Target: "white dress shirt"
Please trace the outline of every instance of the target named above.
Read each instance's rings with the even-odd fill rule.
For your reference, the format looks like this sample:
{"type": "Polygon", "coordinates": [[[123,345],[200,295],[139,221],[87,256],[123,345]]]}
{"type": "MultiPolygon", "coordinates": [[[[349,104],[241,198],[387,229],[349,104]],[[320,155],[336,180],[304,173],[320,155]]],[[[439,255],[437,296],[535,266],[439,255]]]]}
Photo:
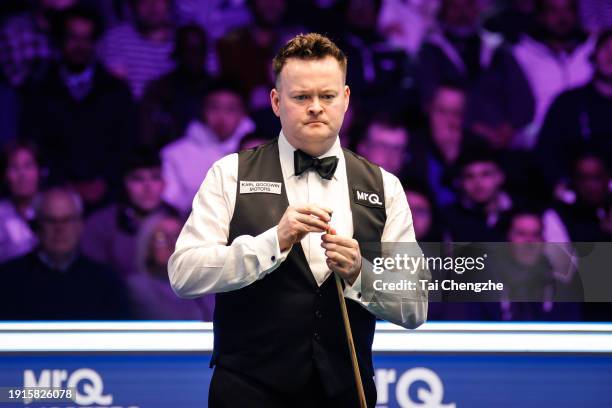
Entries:
{"type": "MultiPolygon", "coordinates": [[[[193,201],[192,211],[177,241],[175,251],[169,261],[169,274],[173,289],[181,297],[192,298],[205,294],[235,290],[246,286],[275,271],[287,257],[289,250],[280,252],[276,226],[256,236],[239,236],[228,246],[229,227],[235,205],[238,176],[238,154],[234,153],[219,160],[212,166],[193,201]]],[[[337,169],[331,180],[322,179],[315,171],[308,171],[299,176],[294,175],[294,149],[281,131],[278,143],[283,178],[289,205],[316,204],[333,210],[331,225],[342,236],[353,237],[353,224],[344,154],[338,138],[330,150],[319,157],[335,156],[339,158],[337,169]]],[[[374,301],[366,302],[361,300],[361,273],[352,286],[346,285],[344,295],[359,303],[380,318],[411,328],[418,326],[426,319],[427,301],[386,293],[377,295],[374,301]]],[[[411,213],[401,184],[397,177],[382,169],[387,220],[382,235],[381,242],[415,242],[411,213]]],[[[300,241],[306,258],[317,283],[321,285],[331,273],[326,263],[325,249],[321,247],[321,233],[309,233],[300,241]]]]}
{"type": "Polygon", "coordinates": [[[254,130],[254,123],[246,116],[240,123],[232,135],[224,141],[220,141],[210,128],[198,120],[192,121],[188,126],[183,137],[164,147],[161,151],[163,178],[166,183],[163,194],[163,199],[186,215],[189,211],[192,199],[198,190],[204,176],[214,163],[214,162],[231,153],[237,151],[240,141],[246,134],[254,130]]]}

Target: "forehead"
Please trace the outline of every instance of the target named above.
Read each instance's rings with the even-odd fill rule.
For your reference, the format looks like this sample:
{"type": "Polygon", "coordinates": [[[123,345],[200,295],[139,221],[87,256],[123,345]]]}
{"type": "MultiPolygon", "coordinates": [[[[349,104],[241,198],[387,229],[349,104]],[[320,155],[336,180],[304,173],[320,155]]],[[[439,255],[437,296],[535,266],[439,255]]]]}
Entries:
{"type": "Polygon", "coordinates": [[[78,210],[76,204],[70,196],[66,194],[52,193],[47,196],[45,201],[41,209],[44,214],[49,215],[68,215],[77,214],[78,210]]]}
{"type": "Polygon", "coordinates": [[[344,85],[344,74],[338,61],[332,57],[330,56],[320,59],[307,59],[289,58],[280,73],[279,78],[281,86],[291,90],[303,88],[306,89],[315,89],[329,87],[337,88],[344,85]]]}
{"type": "Polygon", "coordinates": [[[408,138],[408,133],[406,129],[400,126],[395,127],[384,124],[374,122],[370,125],[368,129],[367,136],[370,140],[375,139],[375,140],[394,141],[398,141],[405,142],[408,138]]]}
{"type": "Polygon", "coordinates": [[[494,171],[498,169],[497,165],[493,162],[485,161],[476,161],[478,162],[473,162],[464,167],[464,172],[467,173],[483,172],[490,171],[494,171]]]}

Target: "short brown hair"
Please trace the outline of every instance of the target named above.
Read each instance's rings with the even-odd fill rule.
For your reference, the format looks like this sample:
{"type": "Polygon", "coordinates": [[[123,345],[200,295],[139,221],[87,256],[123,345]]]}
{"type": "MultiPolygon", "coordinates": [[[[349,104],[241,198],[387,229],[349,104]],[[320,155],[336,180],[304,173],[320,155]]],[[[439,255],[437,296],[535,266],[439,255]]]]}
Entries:
{"type": "Polygon", "coordinates": [[[307,34],[299,34],[288,41],[279,51],[273,60],[273,66],[276,80],[278,80],[281,71],[286,64],[288,59],[293,58],[308,60],[324,59],[329,56],[337,60],[346,80],[347,62],[347,58],[343,51],[332,41],[327,37],[317,33],[309,33],[307,34]]]}

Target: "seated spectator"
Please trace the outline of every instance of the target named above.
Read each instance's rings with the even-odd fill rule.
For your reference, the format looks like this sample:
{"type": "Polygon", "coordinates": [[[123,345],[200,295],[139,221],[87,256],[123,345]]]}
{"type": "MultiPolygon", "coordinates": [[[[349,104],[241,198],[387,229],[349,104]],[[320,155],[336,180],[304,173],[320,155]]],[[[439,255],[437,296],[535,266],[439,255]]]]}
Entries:
{"type": "Polygon", "coordinates": [[[171,16],[171,0],[130,0],[135,21],[117,26],[109,30],[104,36],[101,42],[100,51],[101,56],[106,66],[111,72],[129,83],[132,93],[136,99],[141,99],[147,82],[157,78],[171,70],[173,66],[171,55],[173,46],[172,42],[173,30],[171,16]]]}
{"type": "Polygon", "coordinates": [[[29,83],[25,93],[20,130],[24,138],[35,141],[46,155],[50,169],[50,182],[57,183],[70,182],[83,198],[87,209],[94,208],[108,197],[111,184],[118,179],[116,167],[108,164],[117,160],[131,143],[135,135],[135,110],[128,87],[121,81],[112,76],[96,62],[94,48],[95,41],[101,30],[98,17],[89,9],[77,6],[66,11],[58,30],[62,54],[59,62],[41,81],[29,83]]]}
{"type": "Polygon", "coordinates": [[[420,177],[432,192],[438,206],[443,207],[450,204],[456,200],[456,189],[453,182],[457,160],[467,144],[471,143],[470,136],[463,128],[465,117],[465,107],[466,101],[464,89],[455,83],[448,82],[440,85],[434,93],[431,103],[427,105],[428,127],[425,137],[427,146],[426,154],[426,164],[424,168],[426,175],[420,177]]]}
{"type": "Polygon", "coordinates": [[[40,79],[47,71],[50,64],[57,56],[57,50],[54,45],[51,33],[54,18],[58,15],[60,11],[73,5],[77,0],[56,1],[44,0],[36,0],[31,11],[26,12],[9,18],[5,21],[0,29],[0,67],[11,85],[15,87],[21,86],[28,80],[40,79]]]}
{"type": "Polygon", "coordinates": [[[461,85],[466,90],[466,108],[465,127],[477,134],[492,139],[505,139],[514,137],[515,131],[528,123],[533,114],[533,106],[529,85],[510,51],[504,44],[502,36],[482,30],[479,22],[483,4],[477,0],[442,0],[439,15],[439,29],[431,32],[427,37],[419,53],[419,74],[418,81],[424,103],[430,102],[436,89],[444,82],[452,81],[461,85]]]}
{"type": "Polygon", "coordinates": [[[462,154],[458,163],[458,182],[460,193],[457,201],[443,210],[445,217],[445,223],[452,240],[456,242],[497,242],[505,240],[504,232],[501,228],[501,222],[505,214],[512,209],[513,202],[509,195],[503,190],[504,178],[504,171],[500,166],[494,153],[485,148],[475,148],[462,154]]]}
{"type": "Polygon", "coordinates": [[[406,197],[410,207],[417,242],[441,242],[443,239],[443,232],[440,224],[439,213],[435,206],[434,201],[430,192],[426,187],[414,182],[405,182],[404,186],[406,197]]]}
{"type": "Polygon", "coordinates": [[[612,111],[612,29],[601,33],[596,44],[591,60],[593,65],[594,73],[590,82],[586,85],[563,92],[554,100],[547,114],[538,139],[538,143],[536,151],[541,161],[541,170],[546,176],[547,181],[551,189],[557,186],[561,188],[566,185],[574,155],[586,146],[600,153],[607,161],[607,166],[612,166],[612,121],[609,116],[612,111]]]}
{"type": "Polygon", "coordinates": [[[22,255],[30,251],[35,247],[37,241],[34,231],[30,228],[34,220],[33,202],[37,195],[42,176],[37,149],[31,144],[19,143],[6,147],[3,159],[3,172],[8,192],[8,197],[0,201],[0,249],[0,262],[22,255]]]}
{"type": "Polygon", "coordinates": [[[356,152],[396,176],[401,177],[403,169],[410,161],[409,146],[411,141],[411,137],[405,125],[399,118],[382,114],[378,114],[370,119],[357,145],[356,152]]]}
{"type": "Polygon", "coordinates": [[[205,61],[207,53],[207,39],[203,29],[196,25],[189,25],[178,28],[175,38],[173,57],[177,67],[171,72],[148,84],[141,105],[141,126],[140,133],[142,142],[153,148],[158,149],[179,138],[183,133],[188,123],[198,116],[198,112],[201,102],[201,98],[210,84],[211,79],[205,68],[205,61]]]}
{"type": "Polygon", "coordinates": [[[84,228],[84,235],[82,241],[82,250],[85,255],[98,262],[109,264],[123,277],[135,272],[136,268],[134,256],[136,245],[137,235],[145,218],[155,213],[176,213],[176,211],[162,201],[162,194],[164,187],[164,182],[162,178],[161,161],[157,153],[144,149],[135,149],[128,157],[123,167],[123,190],[118,202],[95,212],[87,218],[84,228]]]}
{"type": "Polygon", "coordinates": [[[7,262],[0,267],[0,278],[3,284],[0,289],[0,318],[7,320],[115,320],[129,318],[130,314],[126,288],[112,270],[87,258],[80,253],[78,248],[82,230],[82,216],[83,210],[81,200],[75,192],[62,188],[56,188],[41,194],[35,205],[39,246],[34,250],[25,255],[7,262]]]}
{"type": "Polygon", "coordinates": [[[175,216],[161,214],[157,214],[148,218],[143,224],[138,235],[138,242],[136,251],[137,267],[136,273],[131,274],[127,279],[135,314],[135,318],[147,320],[189,320],[212,321],[214,304],[214,294],[194,299],[182,299],[177,296],[170,285],[167,268],[168,260],[173,252],[175,243],[182,227],[183,221],[175,216]]]}
{"type": "Polygon", "coordinates": [[[239,143],[244,135],[254,130],[254,126],[251,120],[246,116],[245,105],[240,92],[236,86],[229,82],[219,81],[211,86],[203,102],[200,118],[191,122],[182,138],[168,145],[162,149],[163,174],[166,185],[163,196],[166,201],[182,212],[190,211],[192,201],[205,175],[215,161],[226,155],[237,151],[239,143]]]}
{"type": "Polygon", "coordinates": [[[578,19],[578,0],[537,0],[535,28],[527,35],[523,36],[519,42],[513,47],[513,55],[520,66],[529,84],[535,103],[535,112],[529,124],[524,127],[513,143],[514,147],[531,148],[537,143],[537,135],[540,129],[549,106],[560,93],[568,89],[586,84],[592,74],[592,69],[589,60],[594,44],[594,39],[589,37],[583,32],[578,19]]]}
{"type": "Polygon", "coordinates": [[[573,194],[566,196],[566,202],[558,200],[553,207],[553,211],[548,211],[544,217],[549,220],[560,220],[563,226],[555,229],[556,233],[551,235],[556,242],[590,242],[607,241],[611,238],[605,229],[606,202],[609,191],[609,187],[611,180],[610,173],[604,161],[599,155],[592,153],[582,153],[574,163],[572,181],[570,185],[573,194]]]}
{"type": "Polygon", "coordinates": [[[507,216],[506,238],[511,244],[507,247],[499,248],[494,272],[504,284],[504,292],[499,303],[488,302],[474,303],[472,307],[480,320],[513,321],[555,321],[559,320],[578,321],[581,317],[581,303],[565,301],[570,299],[557,293],[567,291],[563,286],[579,285],[578,280],[569,284],[555,280],[554,264],[548,257],[544,242],[542,212],[531,209],[516,209],[507,216]]]}

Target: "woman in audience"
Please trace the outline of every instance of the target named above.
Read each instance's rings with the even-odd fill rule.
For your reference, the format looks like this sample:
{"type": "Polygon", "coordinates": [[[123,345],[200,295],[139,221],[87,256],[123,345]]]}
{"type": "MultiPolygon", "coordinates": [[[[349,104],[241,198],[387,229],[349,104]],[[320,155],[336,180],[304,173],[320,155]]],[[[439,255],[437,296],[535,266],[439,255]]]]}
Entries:
{"type": "Polygon", "coordinates": [[[214,304],[214,296],[207,296],[196,299],[181,299],[174,293],[169,282],[167,267],[168,259],[174,250],[174,246],[182,226],[183,221],[176,216],[165,214],[157,214],[148,218],[143,224],[137,239],[136,259],[138,267],[136,273],[130,275],[127,280],[131,293],[136,318],[148,320],[196,320],[211,321],[214,304]]]}

